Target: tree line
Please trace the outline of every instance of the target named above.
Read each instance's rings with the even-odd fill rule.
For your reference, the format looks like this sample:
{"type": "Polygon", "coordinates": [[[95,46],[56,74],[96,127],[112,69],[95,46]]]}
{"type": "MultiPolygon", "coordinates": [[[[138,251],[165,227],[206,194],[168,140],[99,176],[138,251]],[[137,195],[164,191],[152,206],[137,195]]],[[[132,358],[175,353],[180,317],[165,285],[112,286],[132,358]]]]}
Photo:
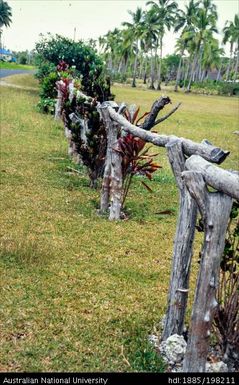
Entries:
{"type": "Polygon", "coordinates": [[[223,45],[230,44],[230,58],[226,58],[224,49],[215,35],[218,31],[217,23],[218,19],[218,13],[217,8],[213,0],[189,0],[184,10],[180,9],[176,1],[170,0],[147,1],[145,10],[139,7],[134,11],[128,11],[131,17],[131,22],[122,22],[122,28],[116,28],[99,38],[99,46],[112,78],[118,80],[124,80],[128,77],[132,77],[132,87],[136,87],[136,78],[141,78],[145,84],[148,80],[149,89],[161,89],[161,80],[175,80],[175,92],[180,84],[186,91],[190,91],[193,82],[202,82],[207,79],[210,71],[216,70],[216,81],[223,79],[227,81],[236,81],[238,77],[239,51],[239,18],[236,13],[233,21],[227,21],[223,29],[223,45]],[[163,45],[166,39],[166,33],[171,30],[181,33],[176,43],[174,55],[169,55],[165,60],[163,56],[163,45]]]}

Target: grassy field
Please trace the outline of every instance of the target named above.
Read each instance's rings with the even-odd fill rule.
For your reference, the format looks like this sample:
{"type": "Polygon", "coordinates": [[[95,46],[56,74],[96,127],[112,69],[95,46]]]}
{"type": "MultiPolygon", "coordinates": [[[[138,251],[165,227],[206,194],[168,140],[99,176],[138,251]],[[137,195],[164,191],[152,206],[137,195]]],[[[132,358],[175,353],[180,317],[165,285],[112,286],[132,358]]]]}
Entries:
{"type": "Polygon", "coordinates": [[[37,79],[35,77],[28,74],[24,74],[18,75],[20,74],[15,74],[1,79],[3,83],[6,83],[13,86],[14,85],[24,87],[29,87],[38,89],[39,85],[39,83],[37,79]]]}
{"type": "Polygon", "coordinates": [[[37,67],[30,65],[23,65],[15,63],[11,63],[5,62],[0,61],[0,70],[3,69],[12,69],[16,70],[14,69],[29,70],[33,70],[37,67]]]}
{"type": "MultiPolygon", "coordinates": [[[[164,149],[159,149],[158,160],[164,168],[157,172],[151,186],[154,192],[149,194],[136,178],[127,202],[128,220],[116,224],[96,215],[101,190],[91,190],[88,186],[88,180],[81,168],[82,176],[69,172],[68,166],[73,167],[67,156],[67,145],[62,126],[51,117],[36,112],[37,92],[1,87],[1,206],[2,212],[0,230],[1,253],[0,264],[1,279],[0,332],[0,371],[159,371],[164,369],[147,342],[147,336],[158,328],[158,323],[165,311],[172,250],[178,204],[177,191],[164,149]],[[164,209],[171,209],[174,215],[166,216],[156,214],[164,209]]],[[[238,145],[233,131],[237,129],[237,99],[171,94],[172,102],[182,101],[183,105],[177,113],[159,126],[157,130],[164,133],[171,133],[197,140],[205,138],[233,152],[223,167],[236,169],[238,145]]],[[[142,112],[148,109],[157,96],[157,92],[138,90],[120,86],[112,88],[117,100],[142,105],[142,112]]],[[[200,237],[197,236],[193,267],[192,286],[198,266],[197,262],[200,237]]],[[[29,84],[25,81],[26,86],[34,82],[29,74],[29,84]]]]}

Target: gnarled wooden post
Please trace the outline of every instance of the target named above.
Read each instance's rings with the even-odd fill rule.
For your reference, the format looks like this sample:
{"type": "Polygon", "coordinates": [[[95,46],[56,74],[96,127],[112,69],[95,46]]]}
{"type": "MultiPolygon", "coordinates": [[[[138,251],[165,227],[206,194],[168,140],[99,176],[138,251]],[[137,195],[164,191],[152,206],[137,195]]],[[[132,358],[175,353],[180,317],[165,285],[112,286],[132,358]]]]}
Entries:
{"type": "Polygon", "coordinates": [[[117,145],[118,129],[118,124],[111,120],[110,116],[108,111],[107,104],[103,104],[100,109],[102,116],[107,132],[107,150],[105,166],[103,181],[102,185],[101,202],[101,207],[100,209],[102,213],[109,209],[109,201],[111,200],[109,220],[119,220],[120,218],[122,199],[122,158],[119,152],[115,151],[113,147],[117,145]]]}
{"type": "MultiPolygon", "coordinates": [[[[112,155],[111,170],[111,198],[110,213],[109,220],[119,220],[120,218],[122,203],[122,187],[123,183],[122,172],[122,158],[121,154],[117,151],[113,149],[112,155]]],[[[113,123],[113,129],[116,133],[118,130],[118,124],[114,122],[113,123]]]]}
{"type": "Polygon", "coordinates": [[[215,296],[219,278],[220,261],[224,248],[225,240],[225,236],[232,204],[232,198],[221,192],[208,192],[202,173],[195,171],[185,171],[183,174],[184,181],[192,196],[196,200],[204,222],[204,243],[202,249],[202,254],[199,273],[194,301],[188,342],[183,367],[183,372],[205,372],[206,361],[208,352],[210,331],[214,310],[217,305],[216,296],[215,296]]]}
{"type": "Polygon", "coordinates": [[[174,242],[174,246],[170,285],[168,295],[168,304],[162,337],[165,341],[170,335],[175,334],[181,335],[183,331],[185,313],[187,304],[189,279],[192,254],[193,243],[195,228],[197,213],[197,206],[194,200],[191,196],[182,180],[181,174],[185,167],[185,157],[183,153],[181,139],[169,141],[166,146],[170,163],[174,174],[179,191],[180,197],[180,203],[176,234],[174,242]]]}
{"type": "Polygon", "coordinates": [[[104,173],[102,185],[101,199],[100,208],[101,213],[102,213],[106,212],[109,208],[110,191],[111,177],[111,169],[112,157],[113,145],[116,141],[117,139],[117,135],[115,136],[114,137],[115,131],[112,129],[113,123],[110,118],[108,112],[107,107],[101,107],[101,112],[104,123],[106,128],[107,136],[107,149],[105,163],[104,173]]]}

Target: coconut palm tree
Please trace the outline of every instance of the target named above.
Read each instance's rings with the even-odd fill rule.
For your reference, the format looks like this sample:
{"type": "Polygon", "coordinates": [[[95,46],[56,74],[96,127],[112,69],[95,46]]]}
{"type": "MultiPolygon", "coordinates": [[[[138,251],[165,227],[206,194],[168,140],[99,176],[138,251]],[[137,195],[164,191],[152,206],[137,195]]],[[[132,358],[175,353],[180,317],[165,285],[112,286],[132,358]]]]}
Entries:
{"type": "Polygon", "coordinates": [[[126,33],[126,44],[128,43],[127,42],[131,42],[132,46],[132,52],[134,57],[133,74],[132,87],[136,87],[136,78],[138,59],[141,42],[142,36],[144,32],[144,16],[145,14],[141,7],[137,7],[136,11],[135,12],[131,11],[128,11],[132,18],[132,23],[128,22],[123,22],[122,25],[126,27],[127,27],[126,33]]]}
{"type": "Polygon", "coordinates": [[[9,27],[12,21],[11,16],[12,18],[12,12],[11,8],[6,1],[2,0],[0,0],[0,48],[2,47],[1,40],[2,31],[2,27],[9,27]]]}
{"type": "Polygon", "coordinates": [[[156,59],[157,55],[158,39],[158,35],[160,28],[160,24],[156,13],[150,9],[149,11],[145,13],[144,26],[143,25],[142,40],[143,46],[145,53],[151,52],[150,53],[150,84],[149,88],[154,90],[155,71],[156,59]]]}
{"type": "Polygon", "coordinates": [[[158,72],[158,85],[157,89],[160,90],[161,88],[160,83],[161,85],[161,72],[162,58],[163,40],[166,30],[170,30],[175,21],[175,17],[178,7],[176,2],[172,0],[158,0],[158,2],[153,1],[149,1],[148,0],[147,5],[151,5],[152,12],[156,14],[158,19],[158,23],[160,27],[158,30],[158,42],[160,50],[160,56],[158,72]]]}
{"type": "Polygon", "coordinates": [[[129,63],[132,52],[132,46],[131,41],[128,36],[127,30],[124,29],[120,31],[120,33],[119,38],[117,44],[117,51],[119,63],[118,69],[118,73],[119,72],[123,74],[127,71],[128,62],[129,63]]]}
{"type": "Polygon", "coordinates": [[[10,7],[6,1],[2,0],[0,0],[0,28],[2,28],[4,26],[9,27],[12,21],[11,19],[12,15],[11,7],[10,7]]]}
{"type": "Polygon", "coordinates": [[[193,22],[199,5],[199,1],[190,0],[188,5],[186,6],[185,11],[179,9],[177,13],[176,19],[175,22],[175,27],[174,31],[177,32],[180,30],[182,30],[180,38],[178,39],[177,46],[177,50],[180,54],[180,61],[178,67],[176,79],[175,87],[174,91],[177,92],[179,80],[180,80],[181,73],[182,59],[188,42],[187,35],[184,34],[187,32],[192,32],[194,31],[194,27],[193,22]]]}
{"type": "Polygon", "coordinates": [[[199,81],[203,81],[206,77],[207,79],[208,71],[214,69],[215,67],[218,71],[219,70],[221,63],[221,57],[224,53],[223,49],[219,47],[219,41],[211,36],[209,35],[208,39],[205,41],[203,54],[202,59],[202,68],[203,70],[199,81]]]}
{"type": "Polygon", "coordinates": [[[117,49],[120,42],[121,37],[120,36],[121,31],[118,31],[120,30],[116,28],[112,31],[108,31],[108,33],[104,36],[99,38],[99,44],[102,48],[105,55],[106,60],[108,63],[108,67],[111,73],[113,71],[115,67],[115,63],[117,56],[117,49]]]}
{"type": "Polygon", "coordinates": [[[193,62],[192,65],[189,81],[187,88],[187,92],[189,92],[191,87],[192,81],[194,81],[198,73],[198,77],[200,73],[200,66],[203,54],[203,46],[206,41],[210,36],[212,37],[214,32],[217,32],[216,24],[217,18],[217,14],[215,5],[213,4],[211,0],[203,0],[201,4],[203,7],[198,8],[195,15],[193,19],[193,26],[194,30],[192,32],[191,30],[185,33],[186,36],[190,42],[191,48],[192,49],[191,54],[193,62]]]}
{"type": "Polygon", "coordinates": [[[234,80],[236,80],[237,75],[238,71],[239,57],[239,16],[236,14],[234,18],[234,22],[230,21],[232,22],[227,21],[223,30],[224,33],[223,44],[226,44],[228,41],[230,44],[230,59],[228,63],[226,74],[226,80],[228,80],[232,61],[233,52],[234,44],[236,47],[236,63],[235,67],[234,80]]]}

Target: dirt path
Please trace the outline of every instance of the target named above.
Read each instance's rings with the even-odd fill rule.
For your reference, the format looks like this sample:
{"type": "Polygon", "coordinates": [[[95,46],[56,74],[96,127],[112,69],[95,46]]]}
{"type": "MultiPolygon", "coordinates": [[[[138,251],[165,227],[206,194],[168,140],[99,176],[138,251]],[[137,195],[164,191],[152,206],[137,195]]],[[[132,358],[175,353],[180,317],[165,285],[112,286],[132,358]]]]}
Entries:
{"type": "Polygon", "coordinates": [[[23,86],[7,83],[5,80],[1,79],[0,80],[0,86],[8,87],[18,89],[29,90],[34,91],[38,91],[38,88],[32,87],[23,86]]]}

